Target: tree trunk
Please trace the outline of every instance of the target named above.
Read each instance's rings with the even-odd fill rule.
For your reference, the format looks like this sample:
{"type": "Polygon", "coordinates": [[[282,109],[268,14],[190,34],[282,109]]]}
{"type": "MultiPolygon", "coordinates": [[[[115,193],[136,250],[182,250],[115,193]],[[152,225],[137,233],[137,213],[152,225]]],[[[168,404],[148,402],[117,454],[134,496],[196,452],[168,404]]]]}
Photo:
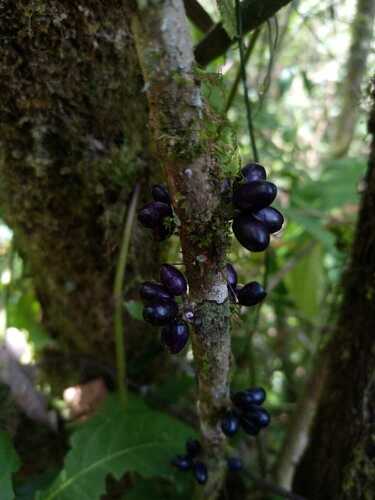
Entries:
{"type": "Polygon", "coordinates": [[[375,0],[358,0],[356,13],[352,25],[352,37],[348,60],[346,64],[346,73],[343,80],[341,95],[342,102],[340,114],[335,121],[336,125],[333,153],[334,157],[339,158],[346,155],[352,141],[358,114],[359,106],[361,95],[361,87],[366,71],[366,66],[367,58],[371,48],[372,37],[375,14],[375,0]]]}
{"type": "Polygon", "coordinates": [[[295,482],[295,490],[313,500],[354,500],[374,498],[375,484],[375,466],[373,460],[375,456],[374,424],[375,406],[375,360],[374,356],[375,344],[374,332],[375,328],[374,288],[375,264],[375,90],[374,85],[372,89],[373,106],[369,122],[369,131],[372,136],[372,140],[367,177],[352,255],[351,263],[345,278],[345,291],[335,333],[327,347],[327,378],[318,409],[309,446],[297,471],[295,482]]]}
{"type": "MultiPolygon", "coordinates": [[[[93,0],[82,3],[70,2],[14,2],[9,0],[2,3],[0,35],[3,44],[0,58],[1,92],[0,138],[1,142],[0,171],[0,203],[2,215],[15,232],[18,247],[30,265],[38,297],[42,306],[44,324],[49,334],[70,352],[91,355],[97,360],[112,364],[114,357],[113,330],[113,288],[114,274],[127,204],[136,180],[146,187],[151,173],[157,176],[158,169],[151,157],[148,129],[148,107],[137,57],[121,1],[100,2],[93,0]]],[[[137,228],[134,235],[133,256],[130,260],[127,284],[131,291],[142,276],[150,278],[158,266],[158,245],[150,243],[148,231],[137,228]]],[[[126,334],[131,353],[142,353],[142,342],[149,350],[155,335],[147,335],[147,325],[134,322],[127,318],[126,334]],[[139,336],[140,326],[145,333],[139,336]]]]}

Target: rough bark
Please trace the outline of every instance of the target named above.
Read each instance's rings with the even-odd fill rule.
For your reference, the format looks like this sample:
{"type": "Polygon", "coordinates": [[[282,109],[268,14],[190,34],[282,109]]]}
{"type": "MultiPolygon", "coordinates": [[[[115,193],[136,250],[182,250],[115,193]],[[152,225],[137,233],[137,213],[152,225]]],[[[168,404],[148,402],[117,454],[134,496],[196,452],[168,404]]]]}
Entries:
{"type": "MultiPolygon", "coordinates": [[[[70,351],[93,355],[97,361],[113,362],[113,277],[127,204],[134,182],[139,177],[146,186],[149,177],[150,151],[147,129],[148,111],[146,96],[142,92],[143,80],[121,1],[98,2],[93,0],[77,3],[72,1],[26,2],[8,0],[1,3],[0,110],[0,203],[3,216],[15,232],[18,247],[29,263],[43,311],[43,320],[48,332],[70,351]]],[[[132,280],[151,275],[157,266],[158,247],[149,243],[149,232],[138,230],[136,236],[136,258],[132,259],[128,276],[132,280]],[[138,247],[145,249],[140,255],[138,247]]],[[[136,331],[136,350],[142,353],[141,341],[156,337],[138,334],[140,324],[135,325],[127,318],[127,334],[136,331]]]]}
{"type": "MultiPolygon", "coordinates": [[[[240,7],[242,19],[242,28],[244,34],[257,29],[260,25],[273,16],[284,6],[293,0],[243,0],[240,7]]],[[[218,23],[198,44],[195,49],[195,56],[196,60],[201,66],[205,66],[218,57],[224,54],[236,40],[230,38],[223,26],[222,23],[218,23]]]]}
{"type": "MultiPolygon", "coordinates": [[[[375,468],[374,464],[375,448],[374,406],[375,396],[375,365],[374,358],[375,342],[374,338],[375,320],[374,296],[375,256],[375,104],[370,114],[369,129],[372,139],[367,177],[350,265],[346,276],[344,296],[335,333],[327,347],[327,378],[318,409],[309,446],[297,471],[295,482],[295,491],[305,494],[312,500],[354,500],[374,498],[375,484],[375,468]]],[[[375,103],[375,91],[373,86],[372,97],[375,103]]]]}
{"type": "Polygon", "coordinates": [[[225,472],[224,455],[225,437],[220,429],[220,415],[228,405],[230,344],[229,329],[229,302],[225,276],[223,271],[227,239],[226,222],[220,200],[220,171],[215,151],[214,138],[210,136],[207,114],[209,110],[201,95],[198,77],[194,75],[194,54],[182,0],[161,0],[156,5],[150,2],[134,14],[132,25],[146,86],[150,109],[150,120],[159,157],[164,165],[174,206],[180,220],[180,236],[185,267],[189,283],[189,298],[195,309],[195,320],[192,341],[198,384],[198,409],[209,474],[209,479],[201,493],[208,499],[215,499],[220,492],[225,472]]]}
{"type": "Polygon", "coordinates": [[[359,109],[359,104],[361,96],[361,87],[366,71],[368,54],[370,53],[375,15],[375,0],[358,0],[355,17],[352,24],[351,44],[345,74],[341,91],[341,97],[342,103],[340,113],[336,121],[336,126],[333,155],[337,158],[345,156],[348,151],[353,138],[356,123],[359,109]]]}

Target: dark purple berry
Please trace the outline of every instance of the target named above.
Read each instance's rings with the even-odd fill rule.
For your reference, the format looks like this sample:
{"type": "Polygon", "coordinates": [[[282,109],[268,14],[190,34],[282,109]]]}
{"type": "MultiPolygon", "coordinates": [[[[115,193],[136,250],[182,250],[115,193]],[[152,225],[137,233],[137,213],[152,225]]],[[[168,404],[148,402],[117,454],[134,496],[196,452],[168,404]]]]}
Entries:
{"type": "Polygon", "coordinates": [[[187,282],[183,274],[177,269],[173,266],[168,264],[163,264],[160,269],[160,278],[162,282],[171,294],[176,295],[176,296],[185,294],[187,290],[187,282]]]}
{"type": "Polygon", "coordinates": [[[161,224],[163,218],[168,217],[172,217],[173,213],[171,207],[164,203],[158,201],[154,201],[147,204],[139,211],[138,216],[139,221],[147,228],[154,228],[161,224]]]}
{"type": "Polygon", "coordinates": [[[153,228],[153,231],[154,239],[158,241],[163,241],[167,239],[171,236],[173,235],[176,225],[173,219],[172,218],[168,218],[161,221],[160,224],[153,228]]]}
{"type": "Polygon", "coordinates": [[[172,321],[165,326],[162,330],[161,337],[162,341],[167,347],[172,354],[176,354],[180,352],[185,346],[188,340],[189,336],[189,328],[186,322],[180,321],[172,321]]]}
{"type": "Polygon", "coordinates": [[[227,460],[227,465],[230,472],[238,472],[242,470],[243,466],[242,460],[238,457],[228,457],[227,460]]]}
{"type": "Polygon", "coordinates": [[[233,203],[235,207],[241,210],[252,211],[257,211],[270,205],[276,197],[277,193],[277,188],[275,184],[265,181],[255,181],[248,183],[239,185],[234,188],[233,195],[233,203]]]}
{"type": "Polygon", "coordinates": [[[250,163],[241,169],[241,173],[246,183],[262,180],[266,180],[266,173],[265,169],[262,165],[255,163],[250,163]]]}
{"type": "Polygon", "coordinates": [[[154,185],[152,188],[152,196],[155,201],[163,202],[164,203],[170,206],[171,202],[170,196],[167,189],[162,185],[154,185]]]}
{"type": "Polygon", "coordinates": [[[248,434],[252,436],[254,436],[258,435],[260,431],[260,427],[253,419],[249,419],[247,415],[246,414],[240,416],[240,423],[243,430],[248,434]]]}
{"type": "Polygon", "coordinates": [[[271,419],[270,415],[267,410],[259,406],[255,407],[254,407],[246,412],[245,415],[246,419],[253,421],[258,427],[263,428],[267,427],[270,423],[271,419]]]}
{"type": "Polygon", "coordinates": [[[253,306],[259,303],[265,298],[267,294],[263,287],[257,282],[250,282],[243,287],[237,290],[237,297],[240,304],[246,306],[253,306]]]}
{"type": "Polygon", "coordinates": [[[159,326],[164,325],[169,322],[177,315],[178,311],[178,307],[175,301],[158,301],[157,302],[153,302],[146,306],[143,310],[143,316],[144,320],[154,325],[159,326]]]}
{"type": "Polygon", "coordinates": [[[226,275],[227,279],[227,283],[234,289],[236,288],[237,282],[237,274],[232,264],[228,263],[227,263],[225,267],[226,275]]]}
{"type": "Polygon", "coordinates": [[[226,436],[230,437],[234,435],[237,431],[239,426],[239,420],[237,416],[234,412],[227,412],[221,422],[221,427],[222,431],[226,436]]]}
{"type": "Polygon", "coordinates": [[[165,287],[157,283],[149,282],[144,282],[140,288],[140,295],[142,299],[148,301],[173,300],[173,297],[168,291],[165,287]]]}
{"type": "Polygon", "coordinates": [[[270,233],[275,233],[281,229],[284,222],[284,218],[282,214],[276,209],[272,207],[266,207],[257,212],[253,213],[253,216],[258,220],[262,222],[267,228],[270,233]]]}
{"type": "Polygon", "coordinates": [[[202,450],[202,447],[199,441],[195,439],[189,439],[186,443],[186,450],[188,455],[192,458],[194,458],[199,455],[202,450]]]}
{"type": "Polygon", "coordinates": [[[268,247],[270,240],[270,235],[265,225],[257,220],[250,214],[241,213],[235,217],[232,225],[233,231],[240,244],[249,250],[255,252],[259,252],[263,251],[268,247]]]}
{"type": "Polygon", "coordinates": [[[192,466],[192,461],[190,456],[177,455],[170,463],[181,471],[185,471],[189,470],[192,466]]]}
{"type": "Polygon", "coordinates": [[[193,470],[194,476],[197,482],[202,485],[206,483],[208,478],[208,475],[206,465],[203,463],[198,461],[193,464],[193,470]]]}
{"type": "Polygon", "coordinates": [[[266,392],[263,388],[259,387],[254,387],[256,388],[250,388],[245,390],[246,393],[248,398],[250,399],[253,404],[257,405],[261,405],[266,399],[266,392]]]}
{"type": "Polygon", "coordinates": [[[251,410],[258,405],[262,404],[265,398],[265,391],[260,387],[253,389],[249,389],[245,391],[241,391],[235,392],[232,396],[232,400],[234,405],[238,408],[243,411],[251,410]]]}

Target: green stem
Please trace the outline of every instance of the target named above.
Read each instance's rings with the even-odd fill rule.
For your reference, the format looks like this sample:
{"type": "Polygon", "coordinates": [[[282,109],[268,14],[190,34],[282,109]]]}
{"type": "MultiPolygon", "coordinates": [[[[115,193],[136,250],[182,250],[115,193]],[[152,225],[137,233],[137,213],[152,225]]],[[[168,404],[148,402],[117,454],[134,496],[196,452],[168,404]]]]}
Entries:
{"type": "Polygon", "coordinates": [[[117,385],[121,401],[126,407],[127,401],[126,370],[126,350],[124,337],[123,314],[123,293],[125,272],[131,236],[140,189],[136,184],[130,204],[126,220],[116,271],[114,287],[115,315],[114,322],[116,351],[117,375],[117,385]]]}
{"type": "MultiPolygon", "coordinates": [[[[226,114],[231,107],[233,103],[235,97],[237,93],[239,83],[241,79],[241,65],[235,79],[232,85],[224,110],[226,114]]],[[[262,29],[258,28],[253,33],[246,51],[245,56],[245,65],[247,64],[250,57],[255,47],[257,41],[259,37],[261,30],[262,29]]]]}
{"type": "Polygon", "coordinates": [[[248,92],[247,80],[246,71],[246,64],[242,30],[242,20],[241,16],[239,0],[236,0],[235,4],[236,6],[237,29],[238,37],[238,43],[240,55],[240,66],[244,92],[244,98],[247,115],[248,128],[249,132],[251,145],[253,153],[254,160],[258,163],[259,159],[255,138],[252,117],[251,104],[248,92]]]}

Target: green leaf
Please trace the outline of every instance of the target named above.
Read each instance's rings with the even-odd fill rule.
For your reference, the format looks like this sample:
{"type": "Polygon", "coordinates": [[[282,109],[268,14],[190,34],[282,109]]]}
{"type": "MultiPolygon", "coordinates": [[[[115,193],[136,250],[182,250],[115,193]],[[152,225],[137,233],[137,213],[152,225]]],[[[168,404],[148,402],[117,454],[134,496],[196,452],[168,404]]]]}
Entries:
{"type": "Polygon", "coordinates": [[[10,438],[8,434],[0,430],[0,484],[1,500],[13,500],[15,499],[12,483],[12,473],[16,472],[21,464],[17,454],[14,449],[10,438]]]}
{"type": "Polygon", "coordinates": [[[221,21],[230,38],[234,38],[237,34],[236,12],[235,11],[234,0],[217,0],[218,7],[221,17],[221,21]]]}
{"type": "Polygon", "coordinates": [[[283,212],[287,217],[289,219],[297,224],[303,228],[311,236],[316,239],[324,245],[327,250],[334,252],[335,250],[335,239],[332,233],[329,232],[324,226],[324,219],[313,216],[308,213],[303,209],[289,208],[283,208],[283,212]]]}
{"type": "Polygon", "coordinates": [[[138,301],[131,300],[124,303],[126,309],[132,318],[138,320],[143,321],[143,307],[144,307],[142,303],[138,301]]]}
{"type": "Polygon", "coordinates": [[[324,273],[323,258],[324,254],[322,245],[317,243],[308,254],[304,256],[292,270],[286,275],[285,280],[288,290],[294,302],[298,308],[304,315],[307,318],[314,321],[319,314],[319,310],[321,305],[322,293],[324,289],[324,273]]]}
{"type": "Polygon", "coordinates": [[[100,412],[93,418],[79,427],[72,437],[71,449],[66,458],[64,468],[51,487],[37,495],[37,500],[97,500],[105,493],[105,479],[109,473],[119,480],[125,472],[131,471],[136,472],[144,478],[160,477],[172,480],[174,476],[174,471],[169,463],[172,456],[182,451],[186,439],[193,434],[192,430],[177,420],[159,412],[148,409],[143,403],[133,399],[129,400],[129,406],[126,412],[116,397],[110,397],[100,412]]]}

